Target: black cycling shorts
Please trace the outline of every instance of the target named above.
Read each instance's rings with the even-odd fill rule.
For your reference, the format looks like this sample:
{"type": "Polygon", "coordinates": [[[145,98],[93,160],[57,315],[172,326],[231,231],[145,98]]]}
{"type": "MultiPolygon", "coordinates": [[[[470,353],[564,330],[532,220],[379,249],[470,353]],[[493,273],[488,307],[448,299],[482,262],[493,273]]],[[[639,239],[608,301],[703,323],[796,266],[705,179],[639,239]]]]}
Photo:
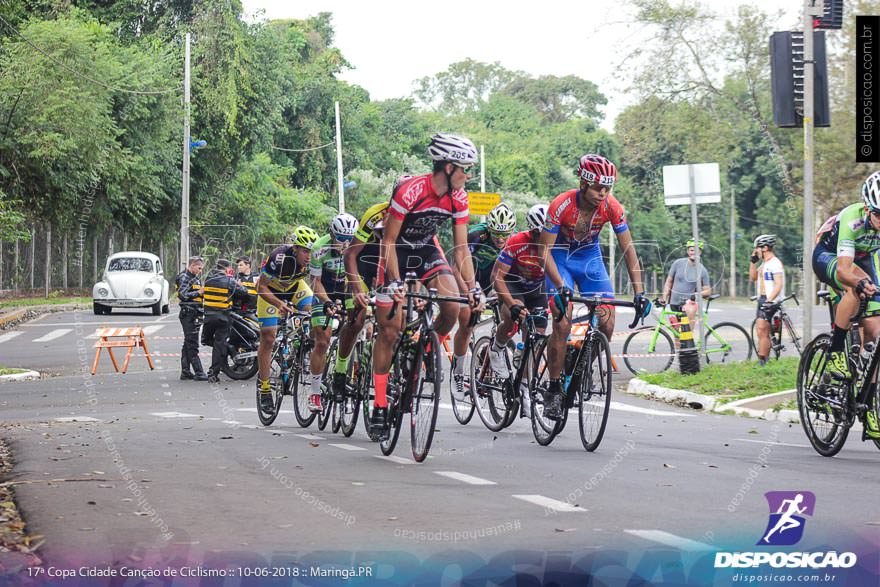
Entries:
{"type": "MultiPolygon", "coordinates": [[[[504,281],[512,297],[516,300],[522,303],[527,310],[531,311],[548,307],[548,296],[545,289],[545,282],[542,280],[531,282],[524,281],[517,276],[512,276],[508,274],[504,281]]],[[[546,327],[547,322],[546,318],[535,320],[535,324],[538,328],[542,328],[546,327]]]]}
{"type": "Polygon", "coordinates": [[[378,273],[379,259],[379,243],[369,243],[364,245],[356,260],[357,264],[357,270],[361,278],[363,284],[370,290],[374,287],[374,282],[378,273]]]}
{"type": "Polygon", "coordinates": [[[425,282],[441,274],[448,274],[452,275],[452,271],[442,250],[434,242],[414,248],[406,246],[398,246],[396,251],[399,275],[401,279],[405,279],[408,273],[414,273],[419,281],[425,282]]]}

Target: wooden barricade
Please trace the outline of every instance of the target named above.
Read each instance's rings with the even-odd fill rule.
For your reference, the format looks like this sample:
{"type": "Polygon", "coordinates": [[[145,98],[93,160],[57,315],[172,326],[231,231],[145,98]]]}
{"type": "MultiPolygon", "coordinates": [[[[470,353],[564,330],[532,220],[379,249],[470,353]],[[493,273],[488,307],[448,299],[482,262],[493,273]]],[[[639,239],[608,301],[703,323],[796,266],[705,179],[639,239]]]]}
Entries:
{"type": "Polygon", "coordinates": [[[96,353],[91,373],[93,376],[96,372],[100,357],[101,349],[106,348],[116,372],[120,371],[117,361],[112,351],[113,348],[128,348],[122,367],[121,372],[126,373],[134,348],[142,347],[151,370],[156,369],[148,350],[142,327],[124,328],[116,328],[104,327],[96,329],[95,334],[98,338],[94,346],[96,353]],[[124,340],[110,340],[114,338],[124,338],[124,340]]]}

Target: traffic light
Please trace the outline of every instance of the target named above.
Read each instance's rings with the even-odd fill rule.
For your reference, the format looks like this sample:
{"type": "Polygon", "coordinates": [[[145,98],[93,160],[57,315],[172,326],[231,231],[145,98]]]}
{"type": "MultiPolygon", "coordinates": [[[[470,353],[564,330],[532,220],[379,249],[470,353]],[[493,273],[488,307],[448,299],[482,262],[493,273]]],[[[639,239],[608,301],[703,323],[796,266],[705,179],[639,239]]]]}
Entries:
{"type": "Polygon", "coordinates": [[[814,19],[814,29],[829,30],[837,30],[842,29],[843,15],[843,0],[824,0],[824,12],[823,16],[814,19]]]}
{"type": "MultiPolygon", "coordinates": [[[[803,33],[798,31],[774,32],[770,39],[771,82],[774,122],[778,127],[789,128],[798,128],[803,126],[804,99],[804,86],[803,33]]],[[[824,31],[814,31],[814,127],[830,127],[830,117],[826,58],[825,35],[824,31]]]]}

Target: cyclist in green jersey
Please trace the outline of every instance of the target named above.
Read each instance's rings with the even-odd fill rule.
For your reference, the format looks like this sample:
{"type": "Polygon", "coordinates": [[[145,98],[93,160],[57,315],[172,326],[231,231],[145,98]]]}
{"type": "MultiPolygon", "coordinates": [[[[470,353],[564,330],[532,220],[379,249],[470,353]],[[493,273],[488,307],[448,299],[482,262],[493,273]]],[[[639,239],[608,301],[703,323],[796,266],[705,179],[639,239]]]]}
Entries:
{"type": "Polygon", "coordinates": [[[868,311],[870,317],[862,321],[866,340],[874,340],[880,332],[880,319],[876,315],[880,310],[880,291],[877,286],[880,263],[880,171],[876,171],[865,180],[861,191],[862,201],[846,207],[838,214],[827,220],[820,229],[812,258],[813,270],[819,279],[830,286],[841,296],[836,309],[829,359],[831,374],[839,379],[846,380],[851,378],[845,351],[845,339],[850,326],[850,320],[857,311],[862,298],[869,298],[868,311]]]}
{"type": "Polygon", "coordinates": [[[321,411],[321,387],[332,331],[327,324],[336,311],[336,301],[342,301],[348,310],[352,307],[350,297],[347,292],[345,282],[346,275],[343,258],[343,251],[352,240],[358,228],[358,220],[350,214],[341,213],[330,222],[330,233],[318,239],[313,246],[309,269],[312,280],[312,288],[316,300],[312,310],[312,327],[311,331],[314,343],[310,361],[311,377],[309,408],[314,411],[321,411]]]}
{"type": "MultiPolygon", "coordinates": [[[[516,216],[507,204],[500,203],[487,213],[485,222],[476,225],[468,231],[468,247],[471,254],[476,281],[485,292],[493,287],[493,267],[501,251],[516,228],[516,216]]],[[[452,369],[454,382],[453,391],[456,400],[463,401],[467,396],[467,379],[464,374],[467,352],[473,329],[470,325],[471,309],[467,306],[462,306],[459,315],[459,326],[454,338],[454,355],[452,369]]],[[[467,290],[459,272],[455,271],[461,295],[466,295],[467,290]]]]}

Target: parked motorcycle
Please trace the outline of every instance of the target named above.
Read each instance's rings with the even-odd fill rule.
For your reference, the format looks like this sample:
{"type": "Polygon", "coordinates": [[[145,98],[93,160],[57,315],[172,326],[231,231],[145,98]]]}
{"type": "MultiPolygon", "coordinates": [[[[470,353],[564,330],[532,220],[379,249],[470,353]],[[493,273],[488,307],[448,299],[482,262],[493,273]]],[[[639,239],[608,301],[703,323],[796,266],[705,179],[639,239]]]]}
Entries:
{"type": "Polygon", "coordinates": [[[260,327],[254,313],[243,314],[231,311],[230,316],[232,320],[228,344],[228,352],[227,363],[222,370],[230,378],[234,380],[245,380],[254,376],[258,372],[257,353],[259,343],[260,327]]]}

